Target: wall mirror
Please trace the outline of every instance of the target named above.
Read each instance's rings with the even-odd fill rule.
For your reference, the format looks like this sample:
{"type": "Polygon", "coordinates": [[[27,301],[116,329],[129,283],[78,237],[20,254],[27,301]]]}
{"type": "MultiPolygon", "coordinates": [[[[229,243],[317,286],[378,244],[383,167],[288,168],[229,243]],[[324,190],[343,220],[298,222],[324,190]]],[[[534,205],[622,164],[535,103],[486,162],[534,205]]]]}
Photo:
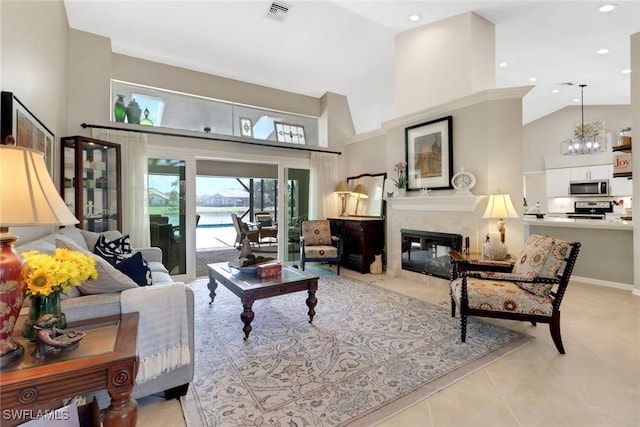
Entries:
{"type": "Polygon", "coordinates": [[[347,203],[347,212],[351,215],[355,216],[378,217],[383,216],[383,188],[387,173],[379,173],[377,174],[362,174],[358,176],[347,177],[347,182],[352,193],[349,195],[347,203]],[[365,191],[358,193],[353,191],[365,191]]]}

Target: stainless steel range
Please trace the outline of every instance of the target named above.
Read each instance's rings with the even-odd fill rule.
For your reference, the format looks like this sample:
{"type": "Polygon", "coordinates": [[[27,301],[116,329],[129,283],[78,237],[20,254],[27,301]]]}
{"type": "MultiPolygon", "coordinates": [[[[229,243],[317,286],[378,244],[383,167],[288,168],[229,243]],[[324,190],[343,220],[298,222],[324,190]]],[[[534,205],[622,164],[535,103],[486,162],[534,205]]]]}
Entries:
{"type": "Polygon", "coordinates": [[[566,218],[583,219],[593,219],[604,220],[607,213],[613,212],[613,204],[609,201],[576,201],[574,205],[574,211],[566,214],[566,218]]]}

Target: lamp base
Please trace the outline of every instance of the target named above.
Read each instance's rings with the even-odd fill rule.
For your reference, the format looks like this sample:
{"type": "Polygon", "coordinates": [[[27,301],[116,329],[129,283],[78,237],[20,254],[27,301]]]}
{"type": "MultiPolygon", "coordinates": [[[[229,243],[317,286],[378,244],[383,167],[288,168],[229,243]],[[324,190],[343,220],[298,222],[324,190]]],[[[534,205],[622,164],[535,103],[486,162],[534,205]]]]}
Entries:
{"type": "Polygon", "coordinates": [[[4,355],[0,356],[0,370],[8,368],[16,364],[21,361],[24,355],[24,348],[21,344],[17,344],[17,347],[13,350],[4,355]]]}
{"type": "Polygon", "coordinates": [[[495,243],[489,242],[482,245],[482,255],[484,259],[495,260],[504,260],[508,255],[508,249],[504,243],[495,243]]]}
{"type": "Polygon", "coordinates": [[[14,245],[17,240],[16,236],[5,227],[0,227],[0,308],[0,323],[2,327],[0,331],[0,366],[3,368],[15,363],[22,358],[24,350],[20,344],[15,341],[13,337],[14,327],[18,318],[23,303],[25,292],[25,283],[22,279],[21,271],[24,261],[23,257],[14,250],[14,245]]]}

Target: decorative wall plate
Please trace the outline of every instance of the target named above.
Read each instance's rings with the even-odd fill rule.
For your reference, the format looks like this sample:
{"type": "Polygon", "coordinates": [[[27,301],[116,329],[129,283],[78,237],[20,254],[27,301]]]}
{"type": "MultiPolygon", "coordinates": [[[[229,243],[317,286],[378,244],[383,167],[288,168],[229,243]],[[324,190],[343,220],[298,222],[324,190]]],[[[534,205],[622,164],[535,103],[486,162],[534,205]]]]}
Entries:
{"type": "Polygon", "coordinates": [[[452,178],[452,185],[456,191],[456,195],[468,195],[472,194],[470,190],[475,186],[476,182],[476,177],[471,173],[464,170],[464,168],[461,168],[460,172],[456,173],[452,178]]]}

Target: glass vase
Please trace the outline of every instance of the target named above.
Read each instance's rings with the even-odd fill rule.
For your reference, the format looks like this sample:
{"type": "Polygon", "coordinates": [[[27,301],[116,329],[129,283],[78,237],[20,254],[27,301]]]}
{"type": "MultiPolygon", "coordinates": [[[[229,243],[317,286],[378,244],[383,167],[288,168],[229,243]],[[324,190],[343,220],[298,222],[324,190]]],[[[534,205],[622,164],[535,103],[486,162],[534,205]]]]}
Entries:
{"type": "Polygon", "coordinates": [[[124,95],[117,95],[118,99],[116,101],[114,105],[114,117],[116,122],[123,122],[125,121],[126,111],[127,111],[124,99],[124,95]]]}
{"type": "Polygon", "coordinates": [[[127,122],[133,124],[140,124],[141,110],[137,102],[133,99],[128,105],[126,111],[127,122]]]}
{"type": "Polygon", "coordinates": [[[55,325],[56,328],[61,329],[65,329],[67,325],[66,317],[61,310],[60,292],[55,292],[47,296],[31,296],[28,317],[25,321],[22,330],[22,336],[32,341],[35,339],[35,333],[34,326],[39,318],[43,315],[50,314],[54,316],[58,319],[55,325]]]}

